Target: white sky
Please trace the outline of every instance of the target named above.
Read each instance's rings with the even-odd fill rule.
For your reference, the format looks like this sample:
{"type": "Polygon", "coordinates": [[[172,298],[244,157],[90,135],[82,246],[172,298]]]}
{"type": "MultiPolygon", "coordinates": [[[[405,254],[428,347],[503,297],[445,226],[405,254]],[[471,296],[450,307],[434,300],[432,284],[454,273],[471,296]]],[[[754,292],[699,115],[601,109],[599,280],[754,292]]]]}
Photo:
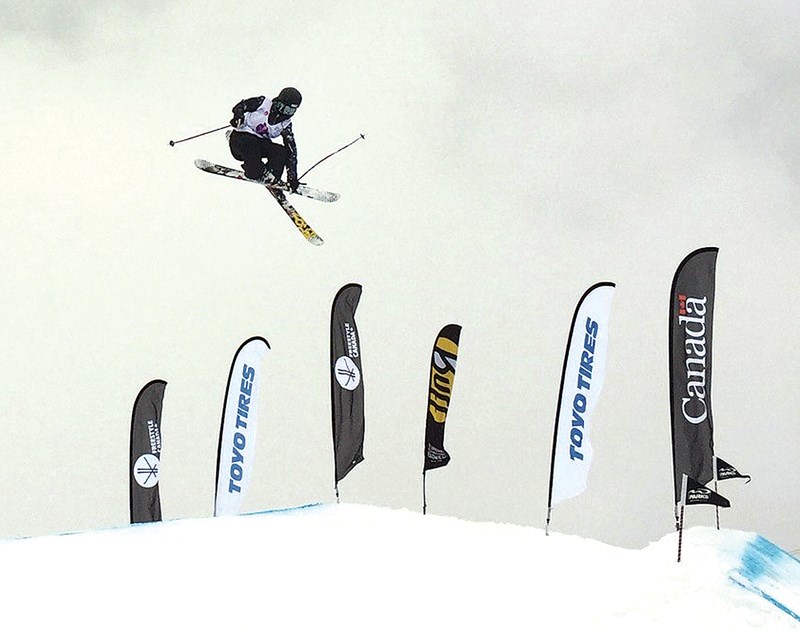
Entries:
{"type": "MultiPolygon", "coordinates": [[[[220,413],[230,360],[244,338],[261,334],[271,343],[272,381],[248,511],[333,498],[328,351],[329,302],[345,282],[365,286],[357,317],[363,350],[367,407],[366,460],[339,485],[344,500],[419,509],[427,370],[435,334],[450,321],[464,326],[445,443],[454,460],[427,479],[430,512],[540,526],[544,522],[553,422],[569,321],[582,291],[599,280],[615,281],[608,371],[592,434],[595,457],[587,493],[555,509],[553,529],[633,547],[662,537],[673,528],[667,370],[667,312],[671,276],[684,255],[699,246],[719,246],[713,396],[717,453],[754,479],[722,485],[734,508],[722,512],[722,526],[760,532],[788,550],[800,548],[795,449],[800,438],[797,348],[800,131],[800,11],[795,2],[675,2],[660,6],[621,2],[240,2],[220,3],[15,3],[0,9],[1,138],[0,235],[0,378],[7,430],[0,444],[1,537],[121,525],[128,521],[128,445],[131,405],[140,388],[153,378],[165,379],[161,497],[165,518],[211,515],[220,413]],[[295,123],[301,170],[363,132],[368,138],[313,171],[308,183],[343,194],[334,206],[297,199],[298,209],[327,242],[321,249],[307,245],[263,190],[201,173],[191,163],[196,156],[233,165],[222,132],[170,148],[167,142],[226,124],[232,105],[244,97],[275,94],[289,84],[305,95],[295,123]]],[[[689,523],[713,524],[713,509],[692,510],[689,523]]]]}

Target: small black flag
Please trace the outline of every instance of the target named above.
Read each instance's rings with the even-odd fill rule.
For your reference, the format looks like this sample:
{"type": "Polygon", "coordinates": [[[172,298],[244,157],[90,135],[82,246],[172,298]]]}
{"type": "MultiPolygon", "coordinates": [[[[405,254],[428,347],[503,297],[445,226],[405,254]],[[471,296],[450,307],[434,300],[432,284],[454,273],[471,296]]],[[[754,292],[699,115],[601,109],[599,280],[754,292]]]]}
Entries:
{"type": "Polygon", "coordinates": [[[718,457],[716,457],[716,476],[718,480],[723,480],[737,478],[741,478],[746,480],[745,484],[751,482],[751,476],[745,474],[741,474],[737,469],[725,461],[718,457]]]}
{"type": "Polygon", "coordinates": [[[685,505],[696,505],[703,504],[714,505],[725,508],[729,508],[730,504],[729,500],[690,477],[687,476],[687,487],[685,501],[685,505]]]}

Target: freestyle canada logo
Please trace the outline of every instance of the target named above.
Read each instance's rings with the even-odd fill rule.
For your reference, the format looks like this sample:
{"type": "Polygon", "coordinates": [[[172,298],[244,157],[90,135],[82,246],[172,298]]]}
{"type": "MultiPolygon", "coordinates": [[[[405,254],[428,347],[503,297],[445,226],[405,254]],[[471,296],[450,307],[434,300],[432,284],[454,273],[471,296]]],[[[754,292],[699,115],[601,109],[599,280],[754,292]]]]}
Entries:
{"type": "Polygon", "coordinates": [[[582,451],[585,425],[584,416],[588,406],[587,396],[582,391],[590,391],[592,386],[593,364],[595,356],[597,338],[599,331],[599,324],[591,318],[587,317],[585,324],[584,339],[577,379],[577,390],[572,403],[572,426],[570,432],[570,460],[584,460],[584,455],[582,451]]]}
{"type": "Polygon", "coordinates": [[[359,368],[353,360],[359,357],[359,345],[355,325],[348,322],[344,322],[342,332],[344,336],[344,341],[346,349],[346,354],[339,357],[336,361],[334,367],[334,374],[337,381],[342,388],[352,391],[356,389],[361,383],[361,377],[359,368]]]}
{"type": "Polygon", "coordinates": [[[159,481],[159,458],[153,454],[142,454],[134,463],[133,471],[134,479],[138,485],[144,488],[151,488],[157,485],[159,481]]]}
{"type": "Polygon", "coordinates": [[[228,489],[228,493],[241,493],[241,484],[244,474],[245,457],[244,453],[248,442],[245,433],[247,429],[252,397],[252,393],[256,370],[244,363],[241,377],[237,408],[235,427],[237,431],[233,434],[233,439],[228,489]]]}
{"type": "Polygon", "coordinates": [[[158,484],[159,478],[159,457],[161,449],[161,436],[158,422],[153,418],[148,418],[146,423],[150,448],[150,453],[145,453],[139,456],[135,462],[133,468],[133,473],[134,479],[139,486],[146,488],[151,488],[158,484]]]}
{"type": "Polygon", "coordinates": [[[160,429],[157,421],[151,418],[147,420],[148,435],[150,443],[151,453],[156,455],[160,454],[161,448],[161,440],[160,429]]]}
{"type": "Polygon", "coordinates": [[[359,349],[358,340],[355,327],[348,322],[344,322],[344,332],[348,355],[352,358],[359,358],[359,349]]]}
{"type": "Polygon", "coordinates": [[[352,391],[358,387],[361,381],[360,371],[357,365],[347,356],[342,356],[337,359],[334,368],[335,377],[337,381],[342,388],[352,391]]]}
{"type": "Polygon", "coordinates": [[[677,309],[678,325],[684,330],[684,373],[687,395],[681,398],[681,412],[686,421],[693,424],[700,424],[708,418],[707,389],[708,391],[706,374],[708,351],[706,336],[707,297],[691,297],[681,293],[677,297],[677,309]]]}

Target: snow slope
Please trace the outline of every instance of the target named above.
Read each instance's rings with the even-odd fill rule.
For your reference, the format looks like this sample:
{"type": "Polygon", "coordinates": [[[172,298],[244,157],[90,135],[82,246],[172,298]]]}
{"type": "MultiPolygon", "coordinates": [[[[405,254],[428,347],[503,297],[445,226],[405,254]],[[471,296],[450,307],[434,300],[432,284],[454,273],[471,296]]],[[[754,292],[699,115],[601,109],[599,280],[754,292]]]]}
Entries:
{"type": "MultiPolygon", "coordinates": [[[[685,532],[682,563],[675,563],[677,541],[674,533],[642,550],[620,549],[592,540],[515,525],[470,522],[400,510],[342,504],[234,517],[191,519],[70,535],[1,541],[3,618],[24,629],[319,629],[670,629],[798,629],[800,625],[791,615],[733,582],[728,575],[742,576],[743,557],[771,567],[769,542],[749,533],[695,527],[685,532]]],[[[800,575],[784,569],[768,578],[786,600],[800,595],[800,575]]],[[[758,582],[760,573],[751,571],[749,577],[758,582]]]]}

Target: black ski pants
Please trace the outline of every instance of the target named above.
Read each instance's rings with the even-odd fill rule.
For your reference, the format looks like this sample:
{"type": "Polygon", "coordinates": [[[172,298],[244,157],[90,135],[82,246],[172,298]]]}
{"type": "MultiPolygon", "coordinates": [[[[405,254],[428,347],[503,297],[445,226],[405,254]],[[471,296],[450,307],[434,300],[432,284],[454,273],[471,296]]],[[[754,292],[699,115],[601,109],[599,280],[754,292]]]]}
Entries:
{"type": "Polygon", "coordinates": [[[229,144],[231,153],[235,159],[241,161],[246,177],[253,179],[259,179],[268,171],[274,174],[277,179],[281,179],[288,157],[288,151],[285,146],[273,142],[267,138],[262,138],[252,134],[244,132],[233,131],[230,135],[229,144]],[[261,161],[266,158],[266,165],[261,161]]]}

